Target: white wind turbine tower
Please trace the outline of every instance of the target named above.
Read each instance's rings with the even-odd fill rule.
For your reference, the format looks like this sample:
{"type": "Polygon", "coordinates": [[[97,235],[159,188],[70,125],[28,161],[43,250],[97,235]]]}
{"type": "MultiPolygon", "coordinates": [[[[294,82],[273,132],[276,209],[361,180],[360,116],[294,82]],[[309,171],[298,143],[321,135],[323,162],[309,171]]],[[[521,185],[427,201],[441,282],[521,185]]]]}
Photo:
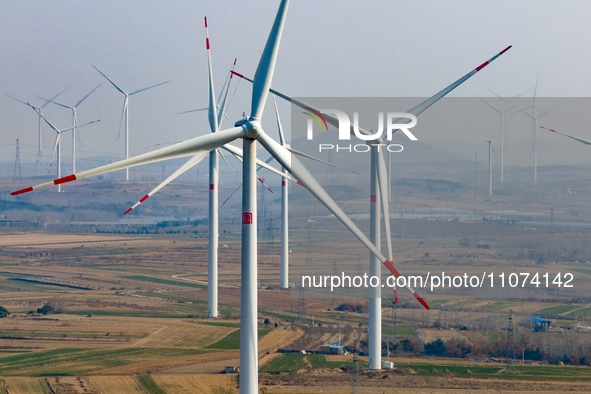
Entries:
{"type": "MultiPolygon", "coordinates": [[[[102,72],[96,67],[93,64],[92,67],[96,70],[115,87],[115,89],[121,93],[125,96],[124,101],[122,112],[122,119],[125,115],[125,158],[128,159],[129,157],[129,114],[128,109],[129,97],[131,96],[158,86],[168,83],[170,81],[165,81],[154,85],[136,90],[128,93],[116,84],[110,79],[102,72]]],[[[126,168],[126,181],[129,181],[129,170],[130,169],[126,168]]]]}
{"type": "MultiPolygon", "coordinates": [[[[43,108],[49,104],[46,102],[42,105],[40,107],[34,106],[27,102],[18,99],[12,96],[8,95],[7,96],[25,105],[34,109],[38,112],[38,150],[36,160],[36,175],[38,176],[42,174],[42,151],[43,139],[42,135],[43,127],[43,120],[41,116],[43,108]]],[[[66,88],[53,96],[51,100],[55,99],[68,88],[66,88]]]]}
{"type": "MultiPolygon", "coordinates": [[[[397,278],[400,274],[393,265],[357,227],[331,198],[301,162],[285,148],[267,135],[261,127],[261,119],[274,72],[278,49],[289,1],[282,0],[268,39],[259,62],[254,79],[250,117],[239,121],[231,128],[212,133],[115,163],[103,166],[12,192],[13,196],[46,187],[102,174],[134,166],[182,157],[192,156],[192,160],[201,161],[209,152],[239,138],[243,140],[243,190],[242,213],[241,305],[240,353],[240,389],[242,393],[255,394],[258,390],[257,298],[257,294],[256,171],[256,145],[257,141],[285,168],[335,215],[397,278]]],[[[414,108],[418,111],[426,109],[440,98],[434,98],[414,108]]],[[[409,284],[407,287],[423,305],[428,306],[409,284]]],[[[474,70],[468,77],[483,68],[489,61],[474,70]]]]}
{"type": "MultiPolygon", "coordinates": [[[[380,230],[380,204],[382,209],[389,258],[385,264],[390,271],[392,275],[399,276],[392,263],[393,258],[390,227],[388,198],[384,197],[390,193],[388,177],[382,151],[373,145],[371,151],[370,167],[371,171],[370,188],[370,241],[379,250],[381,239],[380,230]]],[[[381,288],[371,288],[369,296],[370,304],[368,317],[369,323],[369,339],[368,343],[369,351],[370,369],[381,369],[381,288]]],[[[462,77],[428,99],[407,111],[407,113],[418,116],[427,109],[511,48],[509,46],[462,77]]],[[[330,111],[325,112],[279,91],[270,87],[270,92],[305,110],[313,113],[336,128],[340,126],[338,119],[330,111]]],[[[380,277],[381,273],[380,266],[380,261],[376,259],[377,255],[373,251],[370,255],[370,276],[380,277]]],[[[429,310],[428,304],[413,290],[413,295],[429,310]]],[[[236,72],[232,73],[250,82],[255,83],[252,79],[236,72]]],[[[360,132],[366,135],[375,135],[359,127],[360,132]]],[[[379,130],[378,142],[383,142],[382,130],[379,130]]],[[[396,288],[394,288],[394,301],[398,303],[398,298],[396,288]]],[[[403,120],[397,119],[396,123],[409,122],[408,118],[403,120]]],[[[356,134],[352,124],[350,134],[356,134]]],[[[288,148],[293,154],[298,152],[288,148]]]]}
{"type": "Polygon", "coordinates": [[[87,94],[72,106],[70,106],[54,101],[55,98],[49,99],[39,98],[46,102],[45,105],[52,103],[58,106],[68,109],[72,110],[72,172],[75,173],[76,171],[76,147],[75,143],[76,139],[76,128],[78,127],[77,123],[78,123],[76,110],[95,90],[99,88],[101,84],[99,84],[87,94]]]}

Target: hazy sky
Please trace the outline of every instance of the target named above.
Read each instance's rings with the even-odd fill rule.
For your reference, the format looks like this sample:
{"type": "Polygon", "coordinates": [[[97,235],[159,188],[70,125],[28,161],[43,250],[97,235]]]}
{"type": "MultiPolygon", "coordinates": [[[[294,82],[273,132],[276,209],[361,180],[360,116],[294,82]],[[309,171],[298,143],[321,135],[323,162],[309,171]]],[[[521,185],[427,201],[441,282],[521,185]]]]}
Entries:
{"type": "MultiPolygon", "coordinates": [[[[99,154],[123,155],[123,138],[117,139],[123,97],[90,66],[95,65],[126,90],[131,91],[167,80],[172,82],[130,98],[130,142],[132,155],[146,152],[145,147],[164,142],[182,140],[209,132],[205,113],[174,115],[180,111],[206,106],[207,100],[207,66],[204,45],[203,17],[208,15],[216,86],[219,91],[234,58],[238,58],[237,71],[252,76],[276,11],[278,1],[44,1],[22,2],[3,0],[0,15],[0,91],[37,104],[41,103],[37,96],[48,97],[69,86],[59,100],[71,105],[98,84],[103,84],[78,110],[80,123],[100,118],[102,123],[79,130],[81,136],[80,157],[99,154]]],[[[589,44],[591,40],[591,3],[587,1],[498,1],[440,0],[409,1],[293,0],[290,6],[273,85],[294,96],[429,96],[511,44],[513,48],[453,93],[458,96],[490,95],[485,86],[501,95],[510,96],[532,89],[539,77],[538,96],[587,96],[591,88],[589,44]]],[[[2,95],[0,99],[0,161],[14,161],[14,141],[20,138],[22,161],[34,161],[37,148],[37,118],[33,111],[2,95]]],[[[250,111],[250,85],[241,82],[229,111],[230,119],[239,119],[241,111],[250,111]]],[[[44,113],[59,127],[70,126],[70,112],[49,105],[44,113]]],[[[49,162],[55,134],[47,128],[44,134],[44,162],[49,162]]],[[[263,125],[275,135],[275,122],[269,105],[263,125]]],[[[69,161],[71,138],[68,134],[64,142],[64,161],[69,161]]],[[[591,139],[591,129],[563,131],[591,139]]],[[[289,106],[282,104],[285,122],[289,121],[289,106]]],[[[549,140],[562,138],[556,135],[547,135],[549,140]]],[[[515,139],[529,138],[527,132],[515,139]]],[[[456,134],[441,138],[457,139],[456,134]]]]}

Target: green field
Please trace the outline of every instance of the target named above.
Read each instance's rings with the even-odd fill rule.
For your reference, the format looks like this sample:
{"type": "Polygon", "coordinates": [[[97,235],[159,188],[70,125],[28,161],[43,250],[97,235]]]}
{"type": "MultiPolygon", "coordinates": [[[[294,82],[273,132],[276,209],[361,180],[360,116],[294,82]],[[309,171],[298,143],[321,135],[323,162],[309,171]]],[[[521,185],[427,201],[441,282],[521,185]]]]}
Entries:
{"type": "Polygon", "coordinates": [[[562,305],[558,305],[551,307],[545,308],[535,312],[538,314],[543,314],[556,315],[566,313],[571,311],[582,307],[582,305],[576,305],[564,304],[562,305]]]}
{"type": "Polygon", "coordinates": [[[571,316],[577,318],[581,317],[585,318],[591,316],[591,307],[585,307],[587,308],[578,309],[568,313],[568,316],[571,316]]]}
{"type": "Polygon", "coordinates": [[[136,379],[139,384],[144,390],[150,394],[168,394],[158,386],[150,375],[139,375],[136,379]]]}
{"type": "Polygon", "coordinates": [[[282,354],[260,368],[260,372],[295,372],[301,369],[305,369],[306,367],[303,358],[307,355],[299,354],[282,354]]]}
{"type": "Polygon", "coordinates": [[[105,350],[74,348],[61,348],[59,349],[38,351],[0,358],[0,375],[20,375],[25,374],[32,377],[37,376],[70,376],[87,373],[101,369],[110,368],[137,363],[138,356],[146,360],[151,359],[186,356],[207,353],[207,351],[191,349],[163,348],[127,348],[111,350],[105,350]],[[25,371],[32,368],[36,370],[29,372],[25,371]]]}
{"type": "MultiPolygon", "coordinates": [[[[225,337],[219,341],[207,347],[207,348],[218,349],[230,350],[235,349],[240,349],[240,329],[232,332],[225,337]]],[[[271,331],[267,329],[258,329],[258,338],[259,340],[271,331]]]]}

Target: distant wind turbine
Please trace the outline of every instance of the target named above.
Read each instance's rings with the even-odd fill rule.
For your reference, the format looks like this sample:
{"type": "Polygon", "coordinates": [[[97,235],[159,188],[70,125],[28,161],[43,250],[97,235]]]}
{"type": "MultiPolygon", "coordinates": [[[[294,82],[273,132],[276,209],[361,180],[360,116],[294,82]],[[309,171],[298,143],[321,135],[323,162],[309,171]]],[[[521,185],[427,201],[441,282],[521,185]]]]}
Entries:
{"type": "MultiPolygon", "coordinates": [[[[61,176],[61,151],[60,147],[61,135],[63,132],[76,129],[75,127],[71,127],[63,129],[59,129],[52,124],[45,116],[41,114],[37,108],[33,106],[31,106],[39,115],[49,126],[52,129],[56,132],[56,136],[52,158],[50,164],[51,166],[53,159],[57,153],[57,170],[58,178],[62,177],[61,176]]],[[[81,127],[95,123],[100,122],[100,118],[99,120],[92,121],[76,127],[81,127]]],[[[54,184],[58,186],[58,193],[61,192],[61,185],[62,181],[54,184]]]]}
{"type": "MultiPolygon", "coordinates": [[[[7,94],[7,96],[13,99],[38,111],[38,151],[36,159],[36,175],[38,176],[42,175],[42,143],[43,139],[42,137],[43,125],[43,121],[41,116],[43,108],[49,104],[46,102],[42,105],[40,107],[34,106],[27,102],[18,99],[14,97],[7,94]]],[[[52,97],[51,100],[55,99],[64,92],[68,88],[66,88],[61,91],[52,97]]]]}
{"type": "Polygon", "coordinates": [[[77,172],[76,171],[76,147],[75,143],[76,139],[77,117],[76,109],[83,102],[96,90],[102,85],[100,84],[93,89],[83,97],[75,104],[71,106],[54,101],[54,98],[50,99],[39,98],[45,101],[45,105],[52,103],[72,111],[72,163],[73,173],[77,172]]]}
{"type": "MultiPolygon", "coordinates": [[[[124,101],[122,112],[122,119],[125,115],[125,159],[129,158],[129,116],[128,107],[129,97],[131,96],[158,86],[168,83],[170,81],[165,81],[154,85],[136,90],[130,93],[128,93],[116,84],[110,79],[102,72],[96,67],[93,64],[92,67],[94,68],[121,93],[125,96],[124,101]]],[[[129,168],[125,168],[126,174],[126,181],[129,181],[129,168]]]]}

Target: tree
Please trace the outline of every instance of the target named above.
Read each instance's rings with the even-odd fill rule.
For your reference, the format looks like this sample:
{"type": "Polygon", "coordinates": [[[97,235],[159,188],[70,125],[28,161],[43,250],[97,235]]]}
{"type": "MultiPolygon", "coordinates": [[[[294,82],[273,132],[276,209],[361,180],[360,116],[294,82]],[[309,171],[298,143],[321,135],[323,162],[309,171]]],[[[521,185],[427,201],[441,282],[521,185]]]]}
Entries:
{"type": "Polygon", "coordinates": [[[6,317],[11,314],[10,313],[5,307],[1,306],[0,307],[0,318],[6,317]]]}
{"type": "Polygon", "coordinates": [[[266,319],[265,317],[264,322],[265,325],[269,325],[270,323],[269,319],[267,317],[266,319]]]}
{"type": "Polygon", "coordinates": [[[426,355],[437,356],[441,356],[445,354],[446,350],[446,348],[444,342],[440,339],[436,339],[436,340],[431,342],[424,345],[424,350],[426,355]]]}

